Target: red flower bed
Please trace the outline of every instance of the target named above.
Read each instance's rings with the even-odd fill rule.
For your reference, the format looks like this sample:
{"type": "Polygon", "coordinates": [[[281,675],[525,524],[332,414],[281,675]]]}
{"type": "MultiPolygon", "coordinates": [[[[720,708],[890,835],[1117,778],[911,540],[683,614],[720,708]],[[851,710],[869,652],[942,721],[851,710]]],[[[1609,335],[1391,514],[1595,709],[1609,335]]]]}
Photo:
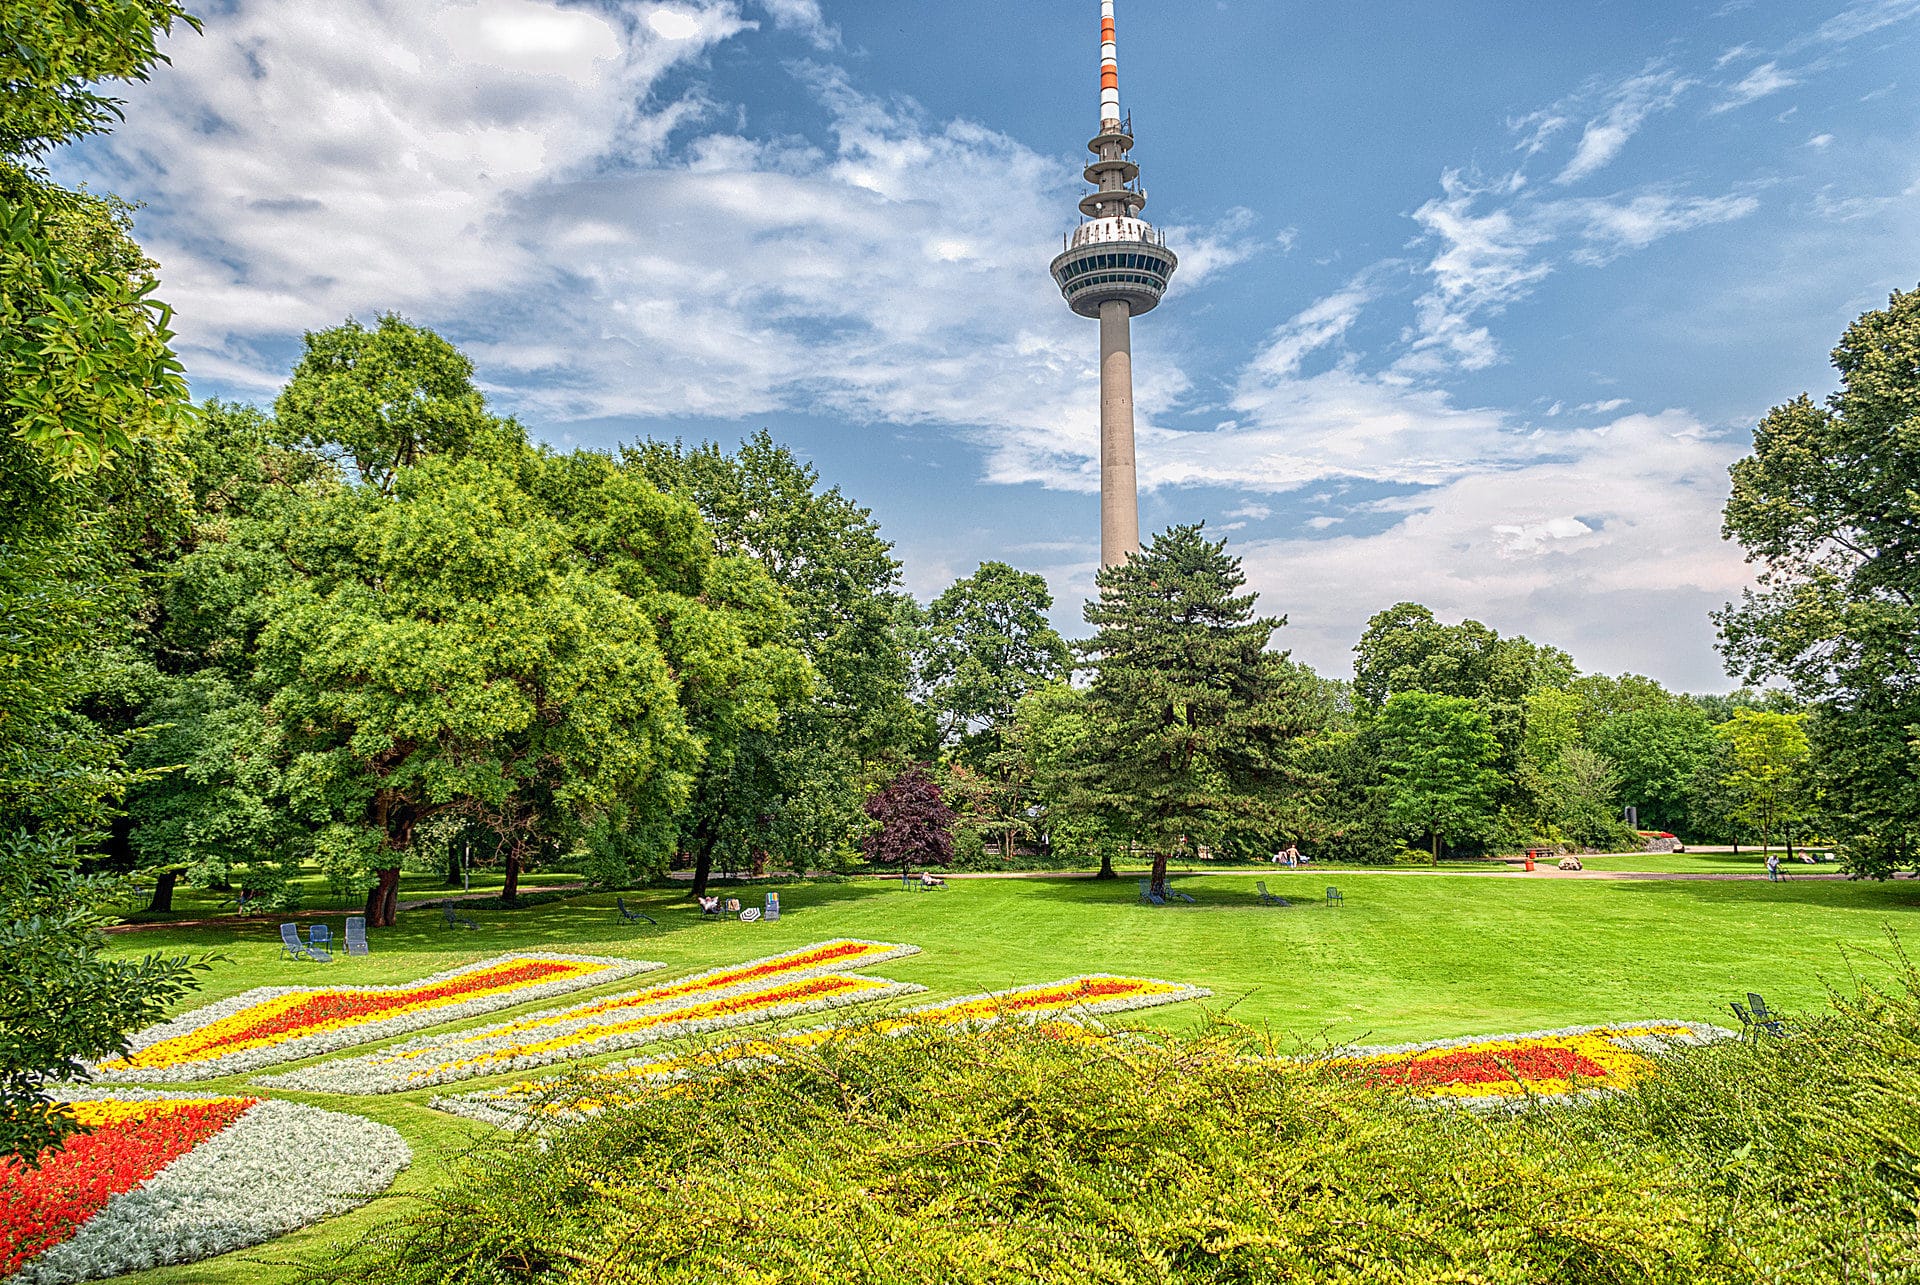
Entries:
{"type": "Polygon", "coordinates": [[[195,1059],[211,1058],[230,1045],[254,1042],[266,1036],[288,1034],[342,1020],[375,1020],[395,1010],[407,1009],[480,991],[536,984],[555,974],[574,971],[574,965],[556,961],[530,961],[508,969],[490,970],[433,987],[383,993],[330,992],[318,994],[277,1016],[195,1046],[195,1059]]]}
{"type": "Polygon", "coordinates": [[[1362,1074],[1377,1083],[1422,1088],[1451,1084],[1482,1084],[1580,1078],[1602,1080],[1608,1075],[1606,1069],[1571,1048],[1533,1045],[1500,1051],[1473,1050],[1366,1066],[1362,1074]]]}
{"type": "Polygon", "coordinates": [[[1077,982],[1064,998],[1058,991],[1026,996],[1013,994],[1001,1002],[1006,1011],[1016,1012],[1035,1007],[1057,1007],[1066,997],[1077,1003],[1088,1003],[1112,996],[1134,993],[1139,984],[1131,979],[1113,978],[1077,982]]]}
{"type": "Polygon", "coordinates": [[[32,1258],[71,1237],[79,1226],[99,1212],[113,1195],[133,1189],[165,1166],[235,1122],[257,1099],[229,1098],[175,1105],[155,1100],[151,1111],[71,1137],[62,1146],[41,1153],[39,1166],[29,1169],[17,1155],[0,1159],[0,1279],[12,1274],[32,1258]]]}

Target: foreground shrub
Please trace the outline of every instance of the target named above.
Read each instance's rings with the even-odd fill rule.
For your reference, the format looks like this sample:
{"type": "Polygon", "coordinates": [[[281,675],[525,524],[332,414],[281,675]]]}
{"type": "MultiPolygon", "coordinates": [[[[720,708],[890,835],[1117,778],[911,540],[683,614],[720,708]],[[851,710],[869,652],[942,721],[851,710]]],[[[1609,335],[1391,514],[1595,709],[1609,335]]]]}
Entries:
{"type": "Polygon", "coordinates": [[[539,1139],[507,1137],[476,1152],[453,1183],[327,1278],[372,1282],[1250,1282],[1695,1282],[1914,1281],[1915,1036],[1920,986],[1860,996],[1787,1040],[1694,1053],[1602,1110],[1542,1109],[1512,1119],[1438,1108],[1273,1059],[1245,1033],[1221,1026],[1189,1040],[1087,1043],[1014,1026],[967,1034],[928,1030],[893,1039],[855,1033],[779,1067],[707,1072],[638,1107],[539,1139]]]}

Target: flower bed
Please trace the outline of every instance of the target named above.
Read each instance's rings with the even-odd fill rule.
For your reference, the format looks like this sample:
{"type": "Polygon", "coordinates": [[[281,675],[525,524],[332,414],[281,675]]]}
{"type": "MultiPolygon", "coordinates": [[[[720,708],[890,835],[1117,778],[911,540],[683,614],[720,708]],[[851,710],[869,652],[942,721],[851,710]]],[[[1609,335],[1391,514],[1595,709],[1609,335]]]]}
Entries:
{"type": "Polygon", "coordinates": [[[1734,1037],[1734,1032],[1704,1023],[1646,1022],[1564,1028],[1558,1030],[1339,1050],[1326,1062],[1373,1084],[1402,1088],[1418,1098],[1462,1102],[1469,1105],[1504,1106],[1544,1100],[1561,1101],[1621,1089],[1653,1069],[1652,1053],[1734,1037]]]}
{"type": "MultiPolygon", "coordinates": [[[[620,1086],[673,1081],[697,1067],[779,1060],[782,1055],[818,1045],[842,1033],[847,1028],[830,1024],[767,1038],[736,1042],[708,1053],[631,1061],[602,1069],[589,1076],[589,1095],[562,1102],[552,1100],[567,1082],[565,1076],[522,1082],[499,1089],[434,1099],[438,1109],[492,1123],[509,1123],[535,1113],[569,1118],[634,1101],[620,1086]]],[[[1099,974],[934,1002],[872,1023],[863,1029],[890,1035],[924,1026],[975,1026],[1003,1020],[1057,1021],[1069,1032],[1087,1031],[1074,1020],[1205,997],[1212,992],[1182,983],[1099,974]]]]}
{"type": "Polygon", "coordinates": [[[396,1131],[362,1118],[279,1101],[134,1091],[74,1101],[67,1108],[94,1131],[71,1138],[29,1170],[15,1156],[0,1160],[0,1271],[10,1285],[51,1285],[97,1279],[172,1263],[185,1263],[250,1246],[350,1209],[386,1189],[411,1157],[396,1131]]]}
{"type": "Polygon", "coordinates": [[[93,1067],[95,1080],[106,1083],[189,1081],[247,1072],[575,991],[663,967],[656,962],[523,951],[478,962],[398,986],[258,988],[180,1016],[136,1035],[130,1055],[93,1067]]]}
{"type": "Polygon", "coordinates": [[[851,940],[825,943],[566,1008],[540,1012],[475,1030],[420,1038],[360,1057],[340,1060],[259,1080],[272,1087],[336,1093],[391,1093],[535,1067],[692,1034],[919,992],[922,987],[848,974],[846,970],[918,953],[917,947],[851,940]]]}

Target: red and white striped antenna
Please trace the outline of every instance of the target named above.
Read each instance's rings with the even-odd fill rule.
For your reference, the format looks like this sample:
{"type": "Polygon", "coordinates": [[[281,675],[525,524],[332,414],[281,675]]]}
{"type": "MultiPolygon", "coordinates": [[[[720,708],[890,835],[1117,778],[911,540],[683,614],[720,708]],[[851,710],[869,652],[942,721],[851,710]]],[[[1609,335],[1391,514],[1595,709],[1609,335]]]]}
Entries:
{"type": "Polygon", "coordinates": [[[1101,41],[1101,121],[1103,133],[1110,126],[1117,128],[1121,120],[1117,62],[1117,50],[1114,0],[1102,0],[1101,41]]]}

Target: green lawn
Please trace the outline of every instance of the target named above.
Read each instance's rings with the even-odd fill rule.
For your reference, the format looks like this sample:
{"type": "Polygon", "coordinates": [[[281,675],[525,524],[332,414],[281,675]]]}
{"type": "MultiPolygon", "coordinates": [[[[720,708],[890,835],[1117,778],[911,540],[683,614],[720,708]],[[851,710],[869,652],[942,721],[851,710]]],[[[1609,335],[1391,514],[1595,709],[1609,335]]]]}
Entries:
{"type": "MultiPolygon", "coordinates": [[[[1058,878],[954,881],[947,892],[909,892],[886,880],[781,884],[781,923],[701,922],[676,888],[628,895],[628,903],[656,915],[663,928],[619,925],[609,896],[586,896],[522,912],[476,907],[479,931],[444,930],[438,911],[404,913],[397,928],[373,934],[373,955],[321,965],[281,961],[274,922],[219,929],[164,928],[114,937],[115,953],[220,951],[195,1004],[264,984],[400,982],[509,949],[545,947],[656,959],[679,971],[744,960],[841,935],[918,944],[924,953],[874,971],[929,987],[929,999],[1098,971],[1142,974],[1208,986],[1236,1018],[1300,1040],[1395,1040],[1528,1029],[1629,1018],[1723,1019],[1727,1001],[1755,988],[1785,1010],[1820,1002],[1823,978],[1843,975],[1843,946],[1863,971],[1882,974],[1886,926],[1920,937],[1920,883],[1623,882],[1452,877],[1343,871],[1258,876],[1298,905],[1282,909],[1256,905],[1251,875],[1187,875],[1176,882],[1200,904],[1158,909],[1136,904],[1133,877],[1114,883],[1058,878]],[[1329,880],[1344,887],[1346,905],[1331,909],[1320,900],[1329,880]]],[[[292,1280],[288,1260],[361,1235],[406,1193],[434,1181],[450,1159],[485,1130],[431,1110],[425,1093],[372,1099],[287,1094],[318,1105],[362,1112],[399,1128],[417,1155],[393,1194],[347,1217],[224,1259],[141,1274],[137,1281],[221,1285],[292,1280]]],[[[1200,1017],[1192,1005],[1137,1014],[1142,1023],[1179,1029],[1200,1017]]],[[[239,1088],[240,1078],[207,1087],[239,1088]]],[[[477,1080],[449,1091],[501,1082],[477,1080]]]]}

